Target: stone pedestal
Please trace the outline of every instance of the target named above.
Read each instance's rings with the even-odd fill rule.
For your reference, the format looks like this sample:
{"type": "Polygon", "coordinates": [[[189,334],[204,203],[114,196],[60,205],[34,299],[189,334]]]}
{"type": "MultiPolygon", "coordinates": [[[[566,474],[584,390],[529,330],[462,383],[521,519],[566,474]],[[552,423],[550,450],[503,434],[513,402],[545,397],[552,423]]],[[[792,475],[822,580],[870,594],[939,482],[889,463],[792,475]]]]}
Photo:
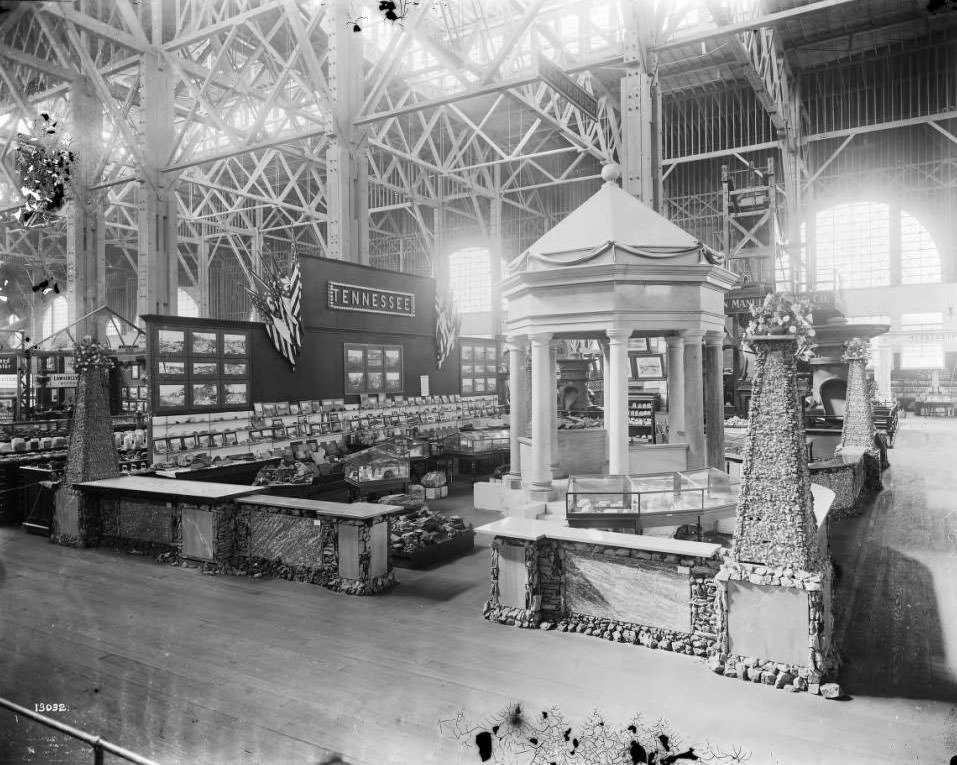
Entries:
{"type": "Polygon", "coordinates": [[[736,523],[731,551],[716,577],[719,624],[719,652],[714,662],[727,675],[753,682],[815,692],[831,667],[831,572],[825,518],[815,518],[804,440],[804,429],[796,394],[795,339],[783,336],[766,336],[749,341],[756,354],[755,374],[736,523]]]}

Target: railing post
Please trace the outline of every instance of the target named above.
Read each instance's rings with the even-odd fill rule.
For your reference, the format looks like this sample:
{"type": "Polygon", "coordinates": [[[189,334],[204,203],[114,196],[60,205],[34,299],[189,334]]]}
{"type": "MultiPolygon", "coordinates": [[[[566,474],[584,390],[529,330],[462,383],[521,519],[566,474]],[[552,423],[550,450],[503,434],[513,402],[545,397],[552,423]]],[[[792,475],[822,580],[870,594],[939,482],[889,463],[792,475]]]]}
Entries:
{"type": "Polygon", "coordinates": [[[104,750],[100,738],[98,737],[92,743],[94,758],[94,765],[103,765],[104,761],[104,750]]]}

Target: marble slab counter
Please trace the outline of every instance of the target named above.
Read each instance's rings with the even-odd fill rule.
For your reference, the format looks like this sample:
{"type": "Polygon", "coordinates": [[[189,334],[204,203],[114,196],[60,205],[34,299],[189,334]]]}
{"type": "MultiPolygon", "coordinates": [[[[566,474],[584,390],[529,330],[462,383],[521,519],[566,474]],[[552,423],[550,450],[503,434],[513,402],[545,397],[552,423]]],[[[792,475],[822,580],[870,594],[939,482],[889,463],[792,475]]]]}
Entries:
{"type": "Polygon", "coordinates": [[[262,487],[258,487],[198,481],[182,482],[171,479],[148,476],[126,476],[81,483],[76,486],[83,491],[121,495],[149,495],[159,497],[167,497],[173,500],[181,499],[196,502],[205,502],[230,499],[263,491],[262,487]]]}
{"type": "Polygon", "coordinates": [[[286,510],[298,515],[309,517],[319,517],[342,518],[365,521],[385,516],[402,514],[408,512],[407,508],[399,506],[366,502],[343,503],[290,497],[281,497],[264,494],[256,494],[238,499],[238,505],[254,505],[274,508],[279,512],[286,510]]]}

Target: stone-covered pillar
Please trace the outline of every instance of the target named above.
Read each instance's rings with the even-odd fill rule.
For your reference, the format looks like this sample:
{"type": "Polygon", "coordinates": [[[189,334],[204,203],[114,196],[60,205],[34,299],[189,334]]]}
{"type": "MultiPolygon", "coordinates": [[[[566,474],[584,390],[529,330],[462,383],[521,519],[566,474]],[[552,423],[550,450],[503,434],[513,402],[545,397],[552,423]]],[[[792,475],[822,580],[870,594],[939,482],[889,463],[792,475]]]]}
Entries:
{"type": "Polygon", "coordinates": [[[669,426],[669,442],[679,442],[684,435],[684,338],[679,335],[666,337],[667,347],[667,359],[668,369],[667,373],[669,426]]]}
{"type": "Polygon", "coordinates": [[[841,694],[838,685],[821,686],[823,676],[833,668],[831,653],[832,620],[830,613],[831,568],[825,535],[819,531],[814,512],[801,412],[797,396],[795,353],[798,339],[793,336],[761,336],[747,340],[756,354],[742,480],[732,547],[715,579],[718,586],[719,653],[711,657],[712,668],[730,677],[836,697],[841,694]],[[758,608],[765,619],[754,618],[758,608]]]}
{"type": "Polygon", "coordinates": [[[522,472],[519,437],[523,434],[526,420],[526,408],[527,398],[525,369],[526,365],[526,343],[524,337],[511,335],[506,337],[506,344],[508,352],[509,374],[510,439],[510,462],[509,475],[512,480],[520,480],[522,472]]]}
{"type": "Polygon", "coordinates": [[[559,404],[557,387],[558,371],[558,358],[562,343],[553,340],[549,346],[550,369],[552,380],[552,403],[550,415],[551,462],[549,466],[552,478],[557,479],[565,476],[561,466],[558,449],[558,408],[559,404]]]}
{"type": "Polygon", "coordinates": [[[631,331],[626,329],[613,328],[605,331],[609,341],[609,363],[605,378],[605,424],[608,440],[609,474],[629,474],[628,395],[627,383],[628,377],[628,341],[631,331]]]}
{"type": "Polygon", "coordinates": [[[873,416],[873,407],[868,391],[866,371],[867,360],[866,339],[852,338],[848,343],[844,358],[848,365],[845,412],[843,420],[842,437],[835,454],[866,453],[876,456],[878,452],[875,446],[876,429],[873,416]]]}
{"type": "Polygon", "coordinates": [[[552,483],[550,467],[551,461],[551,412],[554,408],[554,380],[551,371],[549,346],[551,338],[550,332],[530,335],[532,363],[532,463],[529,470],[525,474],[525,483],[530,495],[540,501],[546,501],[550,498],[552,483]]]}
{"type": "Polygon", "coordinates": [[[724,471],[724,418],[723,373],[723,332],[708,332],[705,337],[705,358],[704,362],[706,382],[705,395],[705,406],[707,425],[707,465],[724,471]]]}
{"type": "Polygon", "coordinates": [[[760,337],[748,340],[756,355],[750,413],[742,472],[743,480],[738,506],[732,553],[735,560],[808,570],[817,566],[816,543],[817,525],[813,512],[803,420],[798,406],[795,357],[796,343],[794,339],[779,337],[760,337]]]}
{"type": "Polygon", "coordinates": [[[689,330],[683,332],[684,346],[683,362],[684,382],[684,432],[689,446],[688,453],[688,468],[703,468],[707,463],[707,454],[704,430],[702,340],[705,334],[704,330],[689,330]]]}

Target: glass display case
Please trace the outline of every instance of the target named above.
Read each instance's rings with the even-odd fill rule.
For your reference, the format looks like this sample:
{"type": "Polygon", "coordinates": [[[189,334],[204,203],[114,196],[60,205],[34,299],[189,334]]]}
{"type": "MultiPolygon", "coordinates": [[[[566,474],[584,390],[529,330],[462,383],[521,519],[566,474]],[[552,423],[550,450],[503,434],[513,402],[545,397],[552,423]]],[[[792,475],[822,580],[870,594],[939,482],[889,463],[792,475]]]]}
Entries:
{"type": "Polygon", "coordinates": [[[430,443],[428,439],[417,436],[396,435],[381,443],[375,445],[392,452],[398,457],[409,459],[424,459],[430,457],[430,443]]]}
{"type": "Polygon", "coordinates": [[[508,451],[510,447],[510,437],[508,428],[497,428],[484,430],[463,431],[451,437],[446,443],[446,450],[459,454],[470,455],[508,451]]]}
{"type": "Polygon", "coordinates": [[[344,457],[345,482],[355,489],[352,495],[362,497],[372,491],[380,491],[391,488],[404,487],[409,481],[410,469],[408,457],[397,456],[392,450],[377,445],[344,457]]]}
{"type": "Polygon", "coordinates": [[[736,505],[740,486],[738,479],[713,467],[691,470],[635,476],[617,475],[598,475],[570,476],[566,499],[566,518],[571,526],[610,528],[634,528],[638,530],[647,525],[680,525],[697,520],[711,512],[725,513],[736,505]]]}

